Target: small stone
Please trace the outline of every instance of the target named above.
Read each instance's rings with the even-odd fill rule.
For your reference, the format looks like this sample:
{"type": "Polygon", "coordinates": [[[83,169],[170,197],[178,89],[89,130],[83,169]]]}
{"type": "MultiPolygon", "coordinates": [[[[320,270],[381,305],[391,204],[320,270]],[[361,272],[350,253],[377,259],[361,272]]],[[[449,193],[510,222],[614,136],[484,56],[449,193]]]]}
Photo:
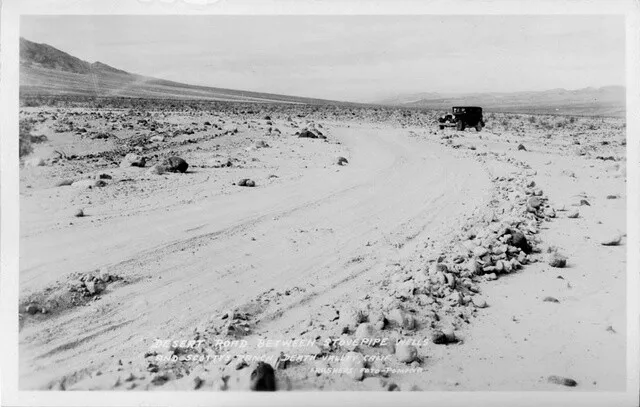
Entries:
{"type": "Polygon", "coordinates": [[[106,286],[102,281],[98,280],[93,280],[91,281],[85,281],[85,285],[89,293],[89,294],[94,295],[101,293],[106,287],[106,286]]]}
{"type": "Polygon", "coordinates": [[[612,235],[605,238],[600,241],[600,244],[606,246],[616,246],[620,244],[621,240],[621,235],[619,234],[614,234],[616,235],[612,235]]]}
{"type": "Polygon", "coordinates": [[[530,207],[535,209],[539,208],[541,204],[541,200],[537,197],[535,196],[533,196],[528,199],[527,204],[530,207]]]}
{"type": "Polygon", "coordinates": [[[99,275],[99,279],[103,282],[105,283],[109,282],[112,278],[112,277],[107,271],[103,270],[102,270],[99,275]]]}
{"type": "Polygon", "coordinates": [[[348,352],[342,360],[340,368],[347,373],[348,376],[355,380],[362,380],[364,377],[364,372],[365,364],[363,355],[357,352],[348,352]]]}
{"type": "Polygon", "coordinates": [[[74,215],[76,217],[82,217],[84,216],[84,212],[82,208],[79,208],[75,210],[74,215]]]}
{"type": "Polygon", "coordinates": [[[344,166],[344,165],[348,164],[348,160],[345,157],[339,156],[336,161],[337,165],[344,166]]]}
{"type": "Polygon", "coordinates": [[[472,301],[475,307],[479,308],[483,308],[487,307],[487,302],[483,298],[478,296],[474,296],[472,299],[472,301]]]}
{"type": "Polygon", "coordinates": [[[567,212],[567,218],[578,218],[580,214],[579,210],[575,208],[574,208],[567,212]]]}
{"type": "Polygon", "coordinates": [[[414,361],[417,357],[417,351],[416,347],[410,344],[402,343],[396,345],[395,354],[398,360],[402,363],[410,363],[414,361]]]}
{"type": "Polygon", "coordinates": [[[171,156],[163,161],[162,166],[164,166],[168,172],[176,172],[185,173],[189,166],[185,160],[180,157],[175,156],[171,156]]]}
{"type": "Polygon", "coordinates": [[[454,306],[461,305],[463,302],[463,297],[461,293],[459,291],[453,290],[449,296],[448,295],[447,299],[450,305],[454,306]]]}
{"type": "Polygon", "coordinates": [[[555,384],[562,385],[570,387],[574,387],[577,386],[577,382],[574,380],[569,378],[553,375],[552,375],[548,377],[548,381],[555,384]]]}
{"type": "Polygon", "coordinates": [[[399,327],[407,329],[414,329],[416,325],[415,318],[411,315],[398,308],[394,308],[387,316],[387,320],[394,323],[399,327]]]}
{"type": "Polygon", "coordinates": [[[487,281],[490,281],[497,280],[497,275],[494,273],[489,273],[484,276],[487,281]]]}
{"type": "Polygon", "coordinates": [[[69,179],[63,179],[65,180],[58,181],[55,185],[56,187],[65,186],[69,186],[73,184],[73,180],[69,179]]]}
{"type": "Polygon", "coordinates": [[[250,378],[250,389],[253,391],[276,391],[276,386],[275,373],[273,368],[270,364],[263,362],[258,362],[256,367],[251,371],[250,378]]]}
{"type": "Polygon", "coordinates": [[[25,307],[25,312],[26,312],[31,315],[32,315],[36,314],[39,310],[39,307],[35,304],[30,304],[25,307]]]}
{"type": "Polygon", "coordinates": [[[567,262],[567,258],[564,256],[556,252],[553,252],[549,254],[548,260],[548,264],[553,267],[558,268],[563,268],[565,267],[567,262]]]}
{"type": "Polygon", "coordinates": [[[365,339],[372,339],[376,337],[376,331],[373,325],[369,323],[361,323],[356,330],[355,335],[356,338],[360,340],[365,339]]]}
{"type": "Polygon", "coordinates": [[[453,331],[454,330],[446,329],[444,330],[439,330],[435,331],[432,337],[432,342],[435,344],[444,344],[455,343],[457,340],[453,331]]]}
{"type": "Polygon", "coordinates": [[[488,253],[488,250],[485,248],[481,246],[478,246],[474,248],[473,251],[474,256],[478,257],[482,257],[488,253]]]}
{"type": "Polygon", "coordinates": [[[548,302],[559,303],[559,300],[553,297],[548,296],[543,299],[543,302],[548,302]]]}

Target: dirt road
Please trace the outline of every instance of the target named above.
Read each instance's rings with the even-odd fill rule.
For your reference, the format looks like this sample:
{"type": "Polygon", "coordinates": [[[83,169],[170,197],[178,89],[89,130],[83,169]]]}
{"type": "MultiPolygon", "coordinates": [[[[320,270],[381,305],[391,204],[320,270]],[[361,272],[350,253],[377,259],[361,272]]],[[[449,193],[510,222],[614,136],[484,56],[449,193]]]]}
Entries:
{"type": "Polygon", "coordinates": [[[205,196],[206,182],[187,191],[195,196],[182,196],[183,203],[168,209],[162,204],[177,190],[169,188],[155,196],[152,204],[132,216],[113,216],[93,224],[89,215],[70,228],[49,228],[31,223],[23,229],[21,240],[21,291],[38,292],[71,272],[105,268],[129,280],[131,284],[111,284],[100,300],[25,326],[20,333],[21,388],[45,388],[56,378],[91,372],[122,359],[124,363],[143,354],[155,338],[187,339],[194,328],[219,320],[225,309],[250,308],[258,332],[283,332],[310,319],[310,311],[337,298],[362,294],[365,287],[381,279],[386,266],[403,258],[415,258],[429,239],[439,240],[452,233],[467,215],[486,204],[491,183],[477,162],[454,157],[446,148],[407,136],[406,130],[353,126],[334,128],[333,137],[339,141],[349,166],[329,165],[308,170],[291,182],[235,190],[229,194],[205,196]]]}

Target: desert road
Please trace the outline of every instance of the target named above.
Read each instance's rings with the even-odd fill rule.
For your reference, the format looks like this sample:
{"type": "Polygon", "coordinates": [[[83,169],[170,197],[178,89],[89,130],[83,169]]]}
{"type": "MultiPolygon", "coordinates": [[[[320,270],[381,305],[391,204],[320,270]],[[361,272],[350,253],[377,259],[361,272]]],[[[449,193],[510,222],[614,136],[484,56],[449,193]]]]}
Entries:
{"type": "MultiPolygon", "coordinates": [[[[291,182],[248,189],[239,188],[236,193],[212,195],[195,201],[184,195],[185,203],[166,209],[164,194],[182,193],[177,189],[161,190],[144,212],[100,220],[100,213],[80,219],[72,228],[44,229],[34,224],[25,225],[21,243],[21,290],[35,293],[72,272],[102,269],[128,280],[129,284],[111,284],[98,302],[69,310],[43,321],[25,326],[21,333],[21,378],[43,387],[53,379],[97,369],[115,361],[141,357],[155,338],[187,338],[195,328],[220,319],[223,310],[249,308],[261,331],[278,332],[308,320],[310,303],[327,302],[349,290],[358,290],[359,282],[379,280],[387,263],[416,255],[417,246],[428,238],[440,239],[467,215],[486,204],[491,183],[477,162],[454,157],[444,147],[412,138],[396,129],[355,126],[334,129],[333,137],[340,142],[349,166],[329,165],[307,171],[291,182]],[[273,291],[288,293],[278,301],[255,302],[273,291]]],[[[169,175],[169,183],[179,184],[181,178],[205,174],[185,174],[169,175]]],[[[215,169],[194,169],[198,172],[209,171],[215,176],[215,169]]],[[[201,197],[200,190],[187,192],[201,197]]],[[[197,188],[208,189],[207,182],[197,188]]]]}

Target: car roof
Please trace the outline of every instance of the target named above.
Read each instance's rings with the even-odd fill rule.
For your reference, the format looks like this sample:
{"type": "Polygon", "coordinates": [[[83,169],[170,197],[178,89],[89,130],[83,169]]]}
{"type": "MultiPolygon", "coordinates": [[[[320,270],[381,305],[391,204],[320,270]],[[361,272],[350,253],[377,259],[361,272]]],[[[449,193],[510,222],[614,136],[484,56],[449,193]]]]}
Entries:
{"type": "Polygon", "coordinates": [[[478,109],[482,109],[481,107],[475,106],[453,106],[453,108],[463,108],[478,109]]]}

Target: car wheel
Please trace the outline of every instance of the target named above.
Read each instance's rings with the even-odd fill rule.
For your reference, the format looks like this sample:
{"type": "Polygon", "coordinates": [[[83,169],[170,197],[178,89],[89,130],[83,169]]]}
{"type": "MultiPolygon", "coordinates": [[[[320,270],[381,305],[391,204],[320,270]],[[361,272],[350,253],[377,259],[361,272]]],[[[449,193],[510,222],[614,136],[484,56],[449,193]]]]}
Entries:
{"type": "Polygon", "coordinates": [[[456,123],[456,129],[459,131],[463,131],[464,129],[464,124],[461,120],[456,123]]]}
{"type": "Polygon", "coordinates": [[[482,129],[482,124],[480,123],[479,122],[476,126],[477,133],[478,131],[479,133],[482,129]]]}
{"type": "Polygon", "coordinates": [[[445,125],[444,127],[444,125],[439,125],[439,129],[442,130],[444,130],[445,125]]]}

